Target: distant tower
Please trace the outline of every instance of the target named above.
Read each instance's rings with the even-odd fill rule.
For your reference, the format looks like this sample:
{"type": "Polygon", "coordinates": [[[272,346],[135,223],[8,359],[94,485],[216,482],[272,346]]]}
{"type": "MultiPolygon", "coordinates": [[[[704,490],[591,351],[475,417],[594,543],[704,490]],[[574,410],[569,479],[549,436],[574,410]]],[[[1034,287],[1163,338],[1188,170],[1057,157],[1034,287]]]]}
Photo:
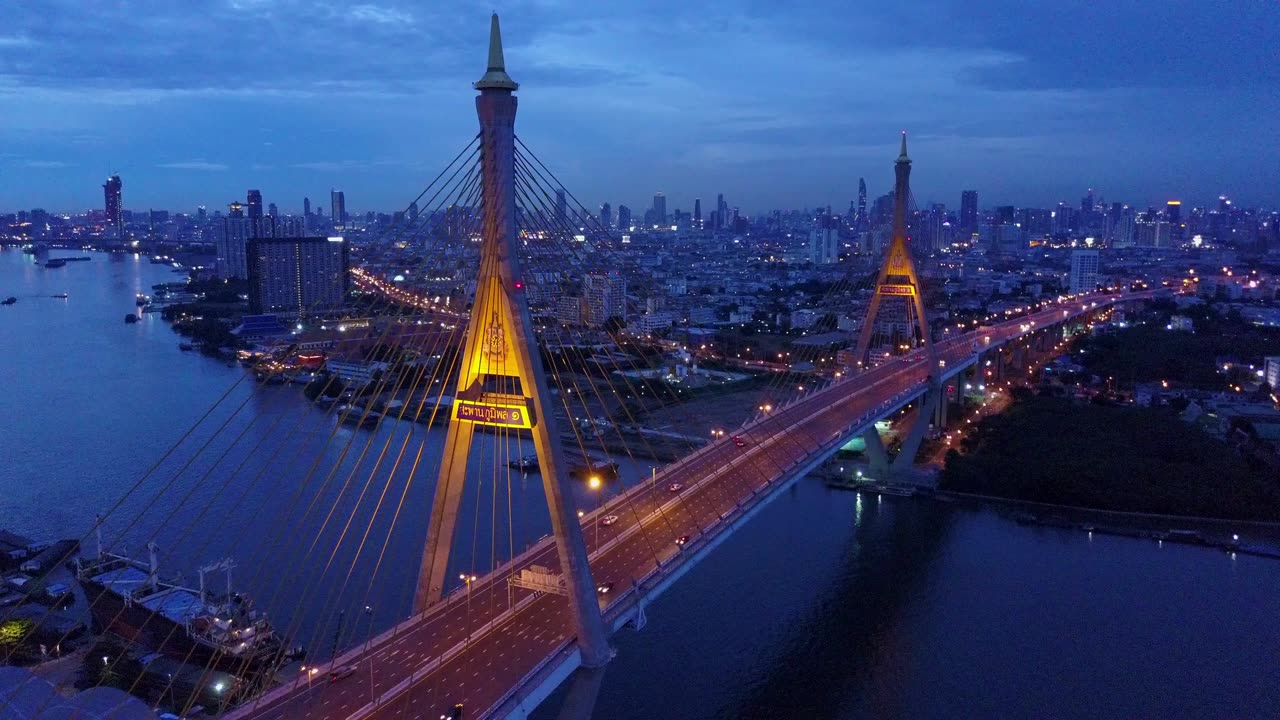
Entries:
{"type": "Polygon", "coordinates": [[[664,193],[658,192],[654,194],[653,205],[653,214],[655,222],[660,225],[666,225],[668,218],[666,208],[666,199],[664,193]]]}
{"type": "Polygon", "coordinates": [[[549,512],[572,623],[565,630],[575,636],[584,667],[601,667],[611,656],[576,508],[544,368],[539,356],[520,263],[516,209],[514,122],[518,103],[513,93],[518,86],[506,73],[497,14],[492,15],[487,73],[474,86],[480,93],[475,102],[480,124],[480,206],[483,212],[479,267],[474,298],[463,345],[438,482],[435,488],[414,605],[419,612],[441,601],[448,578],[450,556],[468,475],[467,468],[473,439],[482,426],[496,427],[499,432],[523,430],[533,441],[549,512]]]}
{"type": "Polygon", "coordinates": [[[870,365],[868,354],[872,347],[871,343],[876,333],[877,317],[885,297],[905,301],[906,326],[910,336],[906,338],[896,338],[894,332],[889,333],[887,344],[892,348],[900,341],[906,341],[911,348],[922,345],[932,357],[933,349],[919,279],[908,247],[907,218],[910,193],[909,182],[911,162],[907,154],[906,135],[904,131],[900,154],[896,161],[893,219],[893,235],[880,271],[865,321],[860,331],[853,361],[862,369],[868,369],[870,365]]]}
{"type": "Polygon", "coordinates": [[[416,201],[412,201],[409,207],[408,215],[410,223],[416,222],[419,216],[419,207],[416,201]]]}
{"type": "Polygon", "coordinates": [[[972,233],[978,229],[978,198],[976,190],[966,190],[962,192],[959,222],[961,230],[968,233],[972,233]]]}
{"type": "Polygon", "coordinates": [[[612,226],[612,209],[610,204],[606,202],[601,205],[599,217],[601,226],[608,229],[612,226]]]}
{"type": "Polygon", "coordinates": [[[252,220],[262,219],[263,215],[263,202],[261,192],[256,189],[251,189],[247,191],[247,215],[252,220]]]}
{"type": "Polygon", "coordinates": [[[868,231],[869,227],[869,220],[867,214],[867,192],[865,178],[859,178],[857,213],[855,225],[855,231],[860,233],[868,231]]]}
{"type": "Polygon", "coordinates": [[[555,194],[555,205],[556,221],[557,227],[565,227],[569,225],[566,197],[564,189],[556,189],[555,194]]]}
{"type": "Polygon", "coordinates": [[[343,191],[335,190],[331,190],[331,212],[333,225],[335,230],[344,230],[347,216],[345,206],[345,196],[343,191]]]}
{"type": "Polygon", "coordinates": [[[700,198],[695,198],[695,202],[693,214],[693,219],[695,226],[700,228],[702,224],[701,203],[700,198]]]}
{"type": "Polygon", "coordinates": [[[268,206],[268,216],[274,220],[278,218],[278,209],[276,203],[270,203],[268,206]]]}
{"type": "Polygon", "coordinates": [[[303,214],[305,218],[309,218],[312,213],[312,206],[309,197],[304,197],[303,208],[303,214]]]}
{"type": "Polygon", "coordinates": [[[106,220],[107,225],[114,228],[119,237],[123,237],[122,190],[122,179],[117,175],[111,175],[103,185],[104,191],[104,201],[106,220]]]}
{"type": "Polygon", "coordinates": [[[619,205],[618,212],[617,226],[619,230],[626,231],[630,231],[632,220],[632,213],[630,208],[625,205],[619,205]]]}

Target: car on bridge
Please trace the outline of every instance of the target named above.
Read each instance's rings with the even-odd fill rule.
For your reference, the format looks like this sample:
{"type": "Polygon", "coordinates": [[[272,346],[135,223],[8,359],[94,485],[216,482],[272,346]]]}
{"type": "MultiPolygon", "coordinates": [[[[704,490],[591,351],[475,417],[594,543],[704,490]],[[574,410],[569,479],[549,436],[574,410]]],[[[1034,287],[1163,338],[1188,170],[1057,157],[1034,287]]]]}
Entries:
{"type": "Polygon", "coordinates": [[[617,515],[607,515],[600,519],[600,524],[604,526],[609,526],[618,522],[619,518],[617,515]]]}
{"type": "Polygon", "coordinates": [[[462,703],[459,703],[454,705],[452,709],[448,713],[440,715],[440,720],[463,720],[463,713],[464,707],[462,703]]]}
{"type": "Polygon", "coordinates": [[[737,447],[741,448],[746,446],[745,440],[740,436],[734,435],[732,441],[737,447]]]}
{"type": "Polygon", "coordinates": [[[675,542],[677,546],[682,546],[686,544],[690,539],[690,535],[683,535],[678,537],[675,542]]]}
{"type": "Polygon", "coordinates": [[[614,586],[614,582],[604,582],[597,585],[597,592],[600,594],[608,594],[612,590],[614,586]]]}
{"type": "Polygon", "coordinates": [[[668,485],[668,491],[672,493],[676,493],[682,490],[684,486],[682,483],[674,482],[668,485]]]}
{"type": "Polygon", "coordinates": [[[356,664],[349,664],[334,668],[329,674],[329,681],[334,682],[350,676],[356,672],[357,668],[356,664]]]}

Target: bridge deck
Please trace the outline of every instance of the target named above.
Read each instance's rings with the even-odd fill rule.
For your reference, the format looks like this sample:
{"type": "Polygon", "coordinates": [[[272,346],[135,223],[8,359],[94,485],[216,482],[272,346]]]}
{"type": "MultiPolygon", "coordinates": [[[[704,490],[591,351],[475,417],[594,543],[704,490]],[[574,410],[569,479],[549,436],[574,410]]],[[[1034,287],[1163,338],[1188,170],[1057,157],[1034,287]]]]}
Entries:
{"type": "MultiPolygon", "coordinates": [[[[939,369],[928,360],[908,356],[816,391],[747,426],[740,434],[748,444],[743,449],[723,440],[661,470],[656,481],[640,484],[583,519],[595,581],[615,583],[605,613],[615,626],[632,614],[637,598],[649,600],[698,559],[745,517],[808,467],[836,450],[845,439],[919,395],[939,369]],[[593,527],[601,513],[617,514],[620,520],[609,527],[593,527]],[[675,481],[685,485],[679,494],[668,493],[667,486],[675,481]],[[691,536],[685,547],[675,546],[674,537],[691,536]],[[600,547],[593,545],[598,528],[600,547]]],[[[474,582],[469,596],[459,590],[442,603],[337,658],[332,664],[357,664],[358,672],[340,681],[328,684],[326,667],[227,715],[231,718],[434,718],[463,702],[470,717],[502,716],[521,705],[523,696],[560,664],[576,664],[566,599],[507,587],[511,570],[538,564],[555,570],[559,563],[549,537],[501,568],[474,582]]],[[[1146,298],[1149,293],[1093,297],[1001,323],[982,331],[990,340],[981,351],[1114,302],[1146,298]]],[[[937,358],[945,361],[947,376],[972,363],[981,336],[974,331],[937,343],[937,358]]]]}

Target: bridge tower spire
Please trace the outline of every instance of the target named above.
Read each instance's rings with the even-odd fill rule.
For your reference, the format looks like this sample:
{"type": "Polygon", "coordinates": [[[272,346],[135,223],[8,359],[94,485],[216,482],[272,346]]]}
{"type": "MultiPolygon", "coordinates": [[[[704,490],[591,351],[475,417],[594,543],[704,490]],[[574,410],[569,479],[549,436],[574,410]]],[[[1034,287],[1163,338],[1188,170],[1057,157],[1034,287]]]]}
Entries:
{"type": "Polygon", "coordinates": [[[438,483],[435,492],[415,598],[415,609],[422,611],[442,598],[474,434],[478,425],[528,430],[532,436],[550,511],[560,568],[565,580],[584,667],[602,667],[611,657],[578,517],[570,505],[571,489],[551,407],[547,381],[537,348],[517,251],[514,123],[518,99],[512,94],[518,87],[505,70],[498,16],[492,15],[487,72],[473,87],[480,92],[475,101],[481,129],[480,148],[482,236],[475,297],[469,318],[438,483]]]}
{"type": "Polygon", "coordinates": [[[910,194],[909,179],[911,168],[911,161],[907,153],[907,140],[905,130],[902,134],[900,154],[895,163],[895,187],[892,238],[881,266],[865,321],[860,331],[854,355],[855,369],[868,369],[872,341],[874,337],[877,317],[885,297],[901,298],[907,302],[906,312],[913,345],[918,341],[932,358],[933,348],[918,275],[908,245],[907,219],[910,194]]]}

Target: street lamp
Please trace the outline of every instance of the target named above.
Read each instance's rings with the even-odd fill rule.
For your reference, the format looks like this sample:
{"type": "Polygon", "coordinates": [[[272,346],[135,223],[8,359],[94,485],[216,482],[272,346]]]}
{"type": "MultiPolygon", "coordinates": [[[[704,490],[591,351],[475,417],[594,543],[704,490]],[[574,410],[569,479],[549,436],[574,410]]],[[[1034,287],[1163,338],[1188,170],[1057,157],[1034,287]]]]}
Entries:
{"type": "Polygon", "coordinates": [[[472,584],[478,577],[474,575],[460,574],[459,577],[466,585],[466,606],[467,628],[467,635],[466,640],[469,645],[472,629],[471,626],[470,603],[472,584]]]}

